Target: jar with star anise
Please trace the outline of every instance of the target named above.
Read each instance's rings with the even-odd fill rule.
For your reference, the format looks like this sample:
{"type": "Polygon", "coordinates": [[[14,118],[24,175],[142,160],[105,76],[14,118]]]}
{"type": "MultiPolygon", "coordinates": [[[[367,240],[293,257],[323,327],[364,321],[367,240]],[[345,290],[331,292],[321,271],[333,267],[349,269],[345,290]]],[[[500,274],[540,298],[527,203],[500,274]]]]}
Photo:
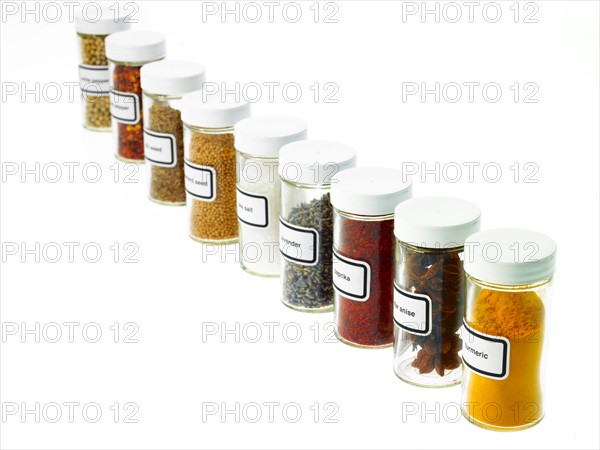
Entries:
{"type": "Polygon", "coordinates": [[[465,277],[463,267],[463,255],[465,239],[480,229],[480,210],[476,205],[464,200],[445,197],[423,197],[405,201],[396,207],[394,233],[396,237],[394,297],[394,370],[397,376],[408,383],[428,387],[443,387],[460,383],[462,372],[460,328],[463,320],[465,296],[465,277]]]}

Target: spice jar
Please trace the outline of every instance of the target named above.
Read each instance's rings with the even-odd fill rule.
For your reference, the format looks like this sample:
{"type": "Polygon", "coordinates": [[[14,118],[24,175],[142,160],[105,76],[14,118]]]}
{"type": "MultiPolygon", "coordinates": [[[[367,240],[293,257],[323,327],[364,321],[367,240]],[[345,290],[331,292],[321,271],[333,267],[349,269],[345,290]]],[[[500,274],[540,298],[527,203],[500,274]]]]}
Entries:
{"type": "Polygon", "coordinates": [[[463,265],[464,241],[469,236],[480,229],[480,210],[476,205],[464,200],[445,197],[424,197],[409,200],[398,205],[395,212],[396,260],[394,291],[394,370],[397,376],[408,383],[426,387],[443,387],[460,383],[461,363],[460,352],[462,348],[460,333],[464,308],[465,287],[463,265]]]}
{"type": "Polygon", "coordinates": [[[297,118],[284,116],[263,116],[246,118],[235,126],[235,145],[237,152],[237,209],[240,239],[240,263],[242,268],[251,274],[269,277],[276,277],[280,275],[279,228],[280,202],[280,179],[278,174],[279,152],[283,145],[306,138],[307,126],[305,122],[297,118]]]}
{"type": "Polygon", "coordinates": [[[85,15],[84,9],[80,11],[75,18],[76,31],[78,36],[80,52],[79,81],[82,102],[83,124],[85,128],[95,131],[111,131],[110,102],[109,91],[110,83],[108,62],[105,51],[105,39],[109,34],[129,29],[130,25],[123,20],[126,15],[103,8],[99,19],[95,16],[93,21],[85,15]]]}
{"type": "Polygon", "coordinates": [[[176,205],[185,205],[186,199],[184,176],[183,123],[181,119],[181,101],[184,94],[201,89],[205,76],[204,66],[192,62],[163,60],[145,65],[141,70],[141,78],[143,94],[144,150],[150,199],[158,203],[176,205]]]}
{"type": "Polygon", "coordinates": [[[279,171],[282,183],[281,189],[280,250],[283,258],[282,269],[282,301],[286,306],[300,311],[315,312],[331,311],[333,307],[332,264],[333,224],[333,211],[330,199],[331,180],[338,172],[356,166],[356,151],[346,144],[325,141],[305,140],[287,144],[281,149],[279,171]]]}
{"type": "Polygon", "coordinates": [[[394,210],[398,204],[410,198],[412,193],[412,182],[400,171],[387,168],[356,168],[343,171],[336,175],[332,182],[331,201],[334,209],[333,262],[334,313],[337,337],[341,342],[360,347],[384,347],[392,345],[394,333],[393,319],[394,273],[394,210]]]}
{"type": "Polygon", "coordinates": [[[110,93],[110,105],[111,115],[114,121],[113,132],[115,142],[116,156],[123,161],[140,163],[144,162],[143,124],[142,115],[143,111],[142,98],[141,77],[140,70],[144,64],[164,59],[166,52],[166,40],[162,34],[151,31],[135,31],[116,32],[106,39],[106,53],[109,63],[110,78],[112,82],[110,93]]]}
{"type": "Polygon", "coordinates": [[[462,388],[462,401],[463,415],[476,425],[497,430],[517,430],[530,427],[541,421],[544,415],[543,392],[543,352],[548,310],[556,257],[556,244],[551,238],[540,233],[519,229],[498,229],[482,231],[469,236],[465,245],[465,267],[467,282],[467,294],[464,318],[462,357],[465,365],[462,388]]]}
{"type": "Polygon", "coordinates": [[[250,103],[229,96],[209,95],[202,91],[197,91],[184,96],[182,102],[182,117],[184,124],[184,160],[185,185],[189,215],[190,237],[198,241],[224,244],[238,241],[238,227],[236,197],[236,158],[233,134],[235,123],[250,116],[250,103]]]}

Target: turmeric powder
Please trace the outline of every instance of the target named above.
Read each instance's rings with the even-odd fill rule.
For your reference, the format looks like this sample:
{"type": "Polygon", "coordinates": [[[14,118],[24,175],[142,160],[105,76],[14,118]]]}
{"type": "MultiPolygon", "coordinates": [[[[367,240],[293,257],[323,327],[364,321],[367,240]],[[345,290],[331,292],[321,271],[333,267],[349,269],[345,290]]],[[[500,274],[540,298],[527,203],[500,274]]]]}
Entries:
{"type": "Polygon", "coordinates": [[[488,289],[482,289],[468,309],[465,322],[471,328],[484,334],[509,339],[509,353],[508,374],[505,379],[494,379],[479,374],[472,370],[465,370],[463,386],[463,407],[468,418],[481,426],[492,428],[516,429],[531,426],[543,418],[542,393],[540,375],[544,328],[545,308],[542,300],[535,291],[503,291],[488,289]]]}

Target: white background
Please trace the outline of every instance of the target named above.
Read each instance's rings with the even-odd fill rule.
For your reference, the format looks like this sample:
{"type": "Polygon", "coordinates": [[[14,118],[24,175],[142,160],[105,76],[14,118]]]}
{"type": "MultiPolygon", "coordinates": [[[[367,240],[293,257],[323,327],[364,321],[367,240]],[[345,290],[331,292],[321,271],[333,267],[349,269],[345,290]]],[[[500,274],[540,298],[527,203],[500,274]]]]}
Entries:
{"type": "MultiPolygon", "coordinates": [[[[33,246],[37,243],[96,242],[104,249],[100,263],[87,263],[78,251],[70,264],[66,252],[57,264],[3,254],[1,289],[2,323],[96,322],[103,328],[103,338],[94,345],[83,340],[80,325],[73,344],[66,337],[54,344],[4,335],[0,363],[2,404],[99,403],[104,414],[98,423],[87,423],[77,409],[73,424],[65,416],[56,424],[29,416],[4,416],[0,436],[1,448],[179,448],[232,447],[405,448],[598,448],[598,98],[598,2],[538,1],[537,23],[515,23],[511,2],[500,2],[503,16],[496,24],[486,21],[479,8],[470,24],[466,5],[459,23],[411,16],[403,23],[401,2],[338,2],[337,23],[314,23],[310,3],[302,3],[303,18],[293,25],[277,14],[272,24],[265,19],[255,24],[212,16],[203,24],[201,2],[138,2],[137,27],[159,30],[167,36],[169,57],[203,62],[210,81],[297,82],[305,89],[302,99],[294,104],[282,100],[280,90],[274,103],[263,100],[254,105],[254,113],[293,114],[308,120],[310,137],[346,141],[359,149],[359,164],[401,167],[403,163],[498,163],[504,174],[496,184],[485,180],[479,168],[472,183],[466,171],[456,183],[415,176],[415,196],[442,194],[470,199],[482,207],[484,228],[511,226],[531,228],[554,236],[559,246],[547,370],[547,415],[540,425],[519,433],[494,433],[454,419],[461,389],[426,390],[404,384],[392,373],[392,350],[363,351],[327,341],[332,314],[306,315],[284,308],[278,298],[278,280],[252,277],[239,269],[233,253],[207,256],[201,245],[187,238],[186,208],[154,205],[146,197],[144,167],[132,178],[140,183],[124,183],[123,165],[116,184],[111,136],[82,129],[79,100],[69,101],[66,87],[61,99],[8,96],[1,105],[1,153],[4,173],[8,163],[81,163],[71,184],[66,169],[57,183],[11,175],[1,184],[1,240],[33,246]],[[485,102],[479,89],[472,104],[465,97],[456,103],[413,96],[402,103],[402,83],[497,82],[504,90],[499,102],[485,102]],[[297,402],[304,413],[299,423],[288,423],[277,408],[273,424],[265,416],[256,424],[211,415],[203,424],[202,403],[297,402]],[[209,336],[203,344],[202,322],[236,324],[278,322],[273,344],[265,334],[258,343],[235,342],[235,336],[209,336]],[[338,84],[337,104],[315,102],[309,87],[316,82],[338,84]],[[138,424],[114,423],[110,405],[139,404],[138,424]],[[111,324],[137,323],[139,343],[114,343],[111,324]],[[537,83],[536,103],[514,102],[511,84],[537,83]],[[103,171],[100,182],[85,182],[80,168],[87,162],[97,162],[103,171]],[[281,337],[286,323],[297,323],[303,334],[298,344],[281,337]],[[125,264],[123,246],[130,241],[139,246],[138,263],[125,264]],[[323,423],[324,403],[336,402],[338,423],[323,423]],[[523,183],[528,161],[538,165],[537,183],[523,183]],[[424,416],[403,414],[403,403],[436,411],[424,416]],[[116,264],[110,246],[117,242],[122,249],[116,264]],[[317,424],[309,407],[317,402],[321,411],[317,424]],[[509,167],[516,162],[521,168],[518,183],[509,167]]],[[[74,26],[64,14],[56,24],[31,16],[4,16],[1,25],[1,76],[4,92],[9,83],[44,84],[76,81],[78,58],[74,26]]]]}

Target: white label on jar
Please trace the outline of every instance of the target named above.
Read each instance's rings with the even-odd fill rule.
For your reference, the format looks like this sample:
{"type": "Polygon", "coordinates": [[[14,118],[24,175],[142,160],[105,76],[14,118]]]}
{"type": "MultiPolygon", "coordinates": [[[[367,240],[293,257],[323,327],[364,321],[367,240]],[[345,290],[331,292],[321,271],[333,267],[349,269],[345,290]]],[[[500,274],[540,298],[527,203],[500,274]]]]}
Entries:
{"type": "Polygon", "coordinates": [[[216,171],[212,167],[193,164],[185,161],[184,166],[185,186],[186,192],[196,199],[201,201],[210,202],[214,201],[216,197],[216,171]]]}
{"type": "Polygon", "coordinates": [[[269,223],[268,199],[264,196],[249,193],[242,190],[238,186],[237,191],[237,205],[238,219],[245,224],[256,227],[264,228],[268,227],[269,223]]]}
{"type": "Polygon", "coordinates": [[[145,159],[156,165],[167,167],[173,167],[177,164],[176,141],[175,135],[155,132],[144,129],[144,151],[145,159]]]}
{"type": "Polygon", "coordinates": [[[463,321],[462,336],[462,358],[466,366],[478,374],[488,378],[502,380],[508,377],[509,371],[509,366],[510,344],[509,340],[503,337],[484,334],[475,330],[470,327],[463,321]]]}
{"type": "Polygon", "coordinates": [[[364,262],[344,257],[334,251],[332,268],[333,272],[333,286],[336,291],[349,299],[363,302],[369,299],[370,292],[370,282],[371,272],[369,264],[364,262]]]}
{"type": "Polygon", "coordinates": [[[431,334],[432,313],[431,300],[429,296],[422,294],[412,293],[402,289],[394,283],[394,312],[393,310],[394,322],[401,328],[410,333],[425,336],[431,334]]]}
{"type": "Polygon", "coordinates": [[[140,119],[140,111],[139,98],[137,94],[133,93],[122,92],[111,90],[110,93],[110,103],[111,115],[116,121],[128,124],[137,124],[140,119]]]}
{"type": "Polygon", "coordinates": [[[103,66],[83,65],[79,65],[79,80],[80,88],[83,92],[101,95],[101,94],[108,95],[110,90],[110,82],[108,66],[103,66]]]}
{"type": "Polygon", "coordinates": [[[315,229],[296,226],[280,218],[281,227],[280,228],[280,251],[285,259],[291,262],[311,266],[317,264],[319,252],[319,234],[315,229]]]}

